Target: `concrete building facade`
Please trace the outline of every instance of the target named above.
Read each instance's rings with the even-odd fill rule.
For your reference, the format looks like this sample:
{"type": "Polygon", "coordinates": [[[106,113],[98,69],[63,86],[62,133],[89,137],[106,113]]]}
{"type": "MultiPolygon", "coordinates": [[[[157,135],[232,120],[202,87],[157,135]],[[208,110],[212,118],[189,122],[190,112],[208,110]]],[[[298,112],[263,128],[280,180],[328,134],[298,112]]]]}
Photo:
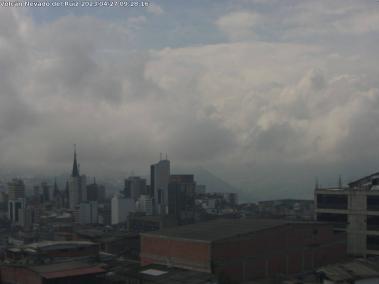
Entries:
{"type": "Polygon", "coordinates": [[[80,203],[79,212],[79,223],[82,224],[98,224],[98,203],[95,201],[90,201],[88,202],[84,202],[80,203]]]}
{"type": "Polygon", "coordinates": [[[8,199],[11,200],[15,200],[21,198],[25,198],[25,185],[22,179],[13,179],[12,181],[8,183],[8,199]]]}
{"type": "Polygon", "coordinates": [[[135,212],[136,210],[136,205],[134,200],[129,198],[125,198],[119,194],[115,194],[112,198],[111,203],[111,225],[115,225],[126,222],[128,217],[131,212],[135,212]]]}
{"type": "Polygon", "coordinates": [[[137,210],[144,213],[148,216],[154,215],[153,214],[153,200],[151,196],[147,195],[141,195],[138,200],[137,203],[137,210]]]}
{"type": "Polygon", "coordinates": [[[332,188],[315,188],[315,219],[321,221],[333,223],[336,231],[342,231],[347,233],[347,250],[350,255],[367,257],[373,255],[379,255],[379,172],[350,183],[347,187],[340,186],[332,188]]]}
{"type": "Polygon", "coordinates": [[[8,201],[8,217],[12,224],[15,225],[20,226],[24,226],[25,222],[25,212],[26,202],[24,198],[20,198],[16,199],[13,199],[8,201]]]}

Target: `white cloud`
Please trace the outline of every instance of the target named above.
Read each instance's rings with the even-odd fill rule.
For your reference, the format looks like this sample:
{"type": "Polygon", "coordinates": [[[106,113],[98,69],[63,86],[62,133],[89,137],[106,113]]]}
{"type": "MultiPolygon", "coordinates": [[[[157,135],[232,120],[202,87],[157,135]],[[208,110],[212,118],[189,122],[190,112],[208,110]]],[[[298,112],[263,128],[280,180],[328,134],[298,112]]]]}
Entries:
{"type": "MultiPolygon", "coordinates": [[[[329,1],[300,1],[289,4],[288,2],[274,0],[257,3],[261,7],[267,8],[258,10],[250,7],[241,12],[240,7],[235,11],[230,11],[216,20],[216,25],[232,40],[242,40],[261,39],[273,41],[296,41],[303,40],[314,41],[335,36],[345,37],[350,36],[357,36],[379,31],[379,12],[377,8],[377,3],[370,1],[346,1],[340,0],[331,2],[329,1]]],[[[257,5],[256,1],[252,1],[252,6],[257,5]]]]}
{"type": "MultiPolygon", "coordinates": [[[[297,186],[302,186],[316,175],[312,170],[334,171],[338,164],[347,172],[352,172],[357,160],[370,164],[377,150],[379,113],[378,68],[375,60],[377,51],[374,47],[361,47],[358,41],[341,50],[338,39],[309,41],[302,38],[307,32],[311,36],[328,33],[319,16],[324,14],[322,6],[316,5],[313,19],[310,14],[303,13],[284,23],[281,40],[291,38],[287,43],[251,41],[262,28],[276,26],[275,20],[268,21],[260,14],[239,11],[219,18],[218,27],[227,33],[232,42],[146,51],[133,51],[128,48],[137,34],[131,22],[139,26],[144,25],[147,19],[131,18],[125,22],[104,20],[89,16],[65,16],[51,22],[35,24],[28,16],[16,10],[0,10],[0,139],[0,166],[38,170],[62,171],[68,168],[72,143],[79,144],[83,167],[90,173],[135,169],[140,172],[145,170],[159,152],[167,152],[177,165],[200,165],[220,173],[227,179],[244,188],[255,186],[265,189],[287,183],[287,189],[299,180],[297,186]],[[283,179],[270,182],[270,176],[280,171],[283,179]],[[300,31],[299,24],[308,18],[310,22],[300,31]],[[7,29],[5,23],[12,23],[7,29]]],[[[350,13],[357,20],[363,12],[351,3],[342,10],[332,6],[330,12],[341,21],[350,13]]],[[[369,16],[366,24],[353,30],[363,37],[375,29],[369,16]]],[[[310,7],[298,5],[296,11],[309,11],[310,7]]],[[[346,35],[337,24],[332,31],[346,35]]]]}
{"type": "Polygon", "coordinates": [[[216,23],[217,27],[221,30],[230,38],[234,40],[239,40],[248,37],[254,36],[254,29],[257,23],[259,23],[261,19],[257,13],[251,12],[241,11],[233,12],[222,17],[217,20],[216,23]]]}
{"type": "Polygon", "coordinates": [[[147,9],[148,11],[149,12],[155,15],[162,15],[164,12],[163,8],[157,4],[155,3],[150,3],[147,9]]]}

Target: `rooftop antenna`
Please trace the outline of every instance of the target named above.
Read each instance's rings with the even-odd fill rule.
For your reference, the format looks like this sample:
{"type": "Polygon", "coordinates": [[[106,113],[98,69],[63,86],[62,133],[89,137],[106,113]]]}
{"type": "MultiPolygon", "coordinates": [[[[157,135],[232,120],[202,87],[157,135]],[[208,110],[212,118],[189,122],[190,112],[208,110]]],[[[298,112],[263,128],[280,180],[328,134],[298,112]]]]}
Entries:
{"type": "Polygon", "coordinates": [[[168,156],[166,151],[165,158],[167,160],[168,160],[168,156]]]}
{"type": "Polygon", "coordinates": [[[342,178],[340,174],[339,177],[338,184],[339,188],[342,188],[342,178]]]}
{"type": "Polygon", "coordinates": [[[162,152],[160,152],[160,160],[162,160],[162,152]]]}

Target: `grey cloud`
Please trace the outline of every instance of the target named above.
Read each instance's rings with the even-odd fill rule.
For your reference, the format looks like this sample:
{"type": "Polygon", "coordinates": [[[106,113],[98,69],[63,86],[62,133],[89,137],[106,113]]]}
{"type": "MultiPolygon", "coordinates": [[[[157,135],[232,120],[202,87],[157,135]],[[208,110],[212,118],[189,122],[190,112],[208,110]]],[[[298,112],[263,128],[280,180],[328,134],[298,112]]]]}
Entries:
{"type": "MultiPolygon", "coordinates": [[[[140,173],[147,173],[149,164],[159,157],[159,152],[167,152],[175,164],[200,166],[210,169],[235,185],[246,190],[246,196],[283,196],[288,192],[302,196],[311,196],[314,175],[325,175],[331,180],[340,173],[346,172],[353,177],[358,158],[367,162],[367,171],[376,166],[372,159],[376,155],[379,132],[376,126],[378,119],[378,69],[375,62],[376,52],[373,48],[349,48],[341,50],[337,39],[328,43],[319,38],[312,42],[305,39],[296,20],[286,24],[281,40],[292,38],[286,43],[272,43],[255,41],[248,35],[240,35],[237,42],[231,42],[147,51],[128,51],[130,39],[139,35],[128,29],[127,21],[100,20],[93,17],[65,16],[51,22],[37,24],[25,14],[15,11],[0,18],[0,162],[1,168],[12,168],[38,172],[59,173],[70,169],[72,144],[78,144],[82,169],[90,175],[97,174],[124,173],[133,169],[140,173]],[[15,24],[8,30],[3,28],[3,19],[15,24]]],[[[365,7],[359,10],[357,4],[350,2],[349,9],[340,11],[335,6],[333,12],[341,20],[348,14],[366,13],[365,7]]],[[[317,6],[319,10],[306,27],[313,36],[311,28],[324,30],[317,17],[325,6],[317,6]]],[[[297,9],[309,12],[310,7],[298,5],[297,9]]],[[[279,6],[278,13],[284,13],[285,8],[279,6]]],[[[276,25],[268,23],[268,28],[276,25]]]]}

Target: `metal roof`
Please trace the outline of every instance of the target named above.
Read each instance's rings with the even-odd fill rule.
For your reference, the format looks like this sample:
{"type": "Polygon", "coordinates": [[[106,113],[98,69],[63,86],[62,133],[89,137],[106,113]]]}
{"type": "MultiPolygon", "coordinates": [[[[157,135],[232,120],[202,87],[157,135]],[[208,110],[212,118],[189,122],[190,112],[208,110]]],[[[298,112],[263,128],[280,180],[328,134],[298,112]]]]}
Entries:
{"type": "Polygon", "coordinates": [[[76,276],[103,273],[106,271],[104,269],[98,266],[89,265],[89,264],[81,262],[62,262],[64,263],[59,263],[43,265],[35,266],[30,267],[31,270],[36,272],[46,279],[60,278],[76,276]]]}
{"type": "Polygon", "coordinates": [[[164,238],[175,238],[192,240],[205,241],[207,242],[225,239],[238,236],[273,228],[276,227],[294,223],[311,224],[315,224],[315,222],[292,222],[287,220],[271,219],[220,219],[213,221],[199,223],[177,227],[169,228],[141,234],[143,236],[156,236],[164,238]]]}
{"type": "Polygon", "coordinates": [[[32,243],[24,246],[25,248],[42,249],[53,247],[60,247],[65,246],[63,247],[87,246],[91,246],[96,245],[96,243],[87,241],[41,241],[43,242],[32,243]]]}
{"type": "Polygon", "coordinates": [[[375,267],[375,263],[373,263],[368,260],[358,259],[353,261],[344,263],[340,263],[333,265],[326,266],[319,269],[318,272],[324,273],[327,278],[333,281],[344,281],[360,279],[367,279],[377,277],[379,277],[379,267],[375,267]]]}

